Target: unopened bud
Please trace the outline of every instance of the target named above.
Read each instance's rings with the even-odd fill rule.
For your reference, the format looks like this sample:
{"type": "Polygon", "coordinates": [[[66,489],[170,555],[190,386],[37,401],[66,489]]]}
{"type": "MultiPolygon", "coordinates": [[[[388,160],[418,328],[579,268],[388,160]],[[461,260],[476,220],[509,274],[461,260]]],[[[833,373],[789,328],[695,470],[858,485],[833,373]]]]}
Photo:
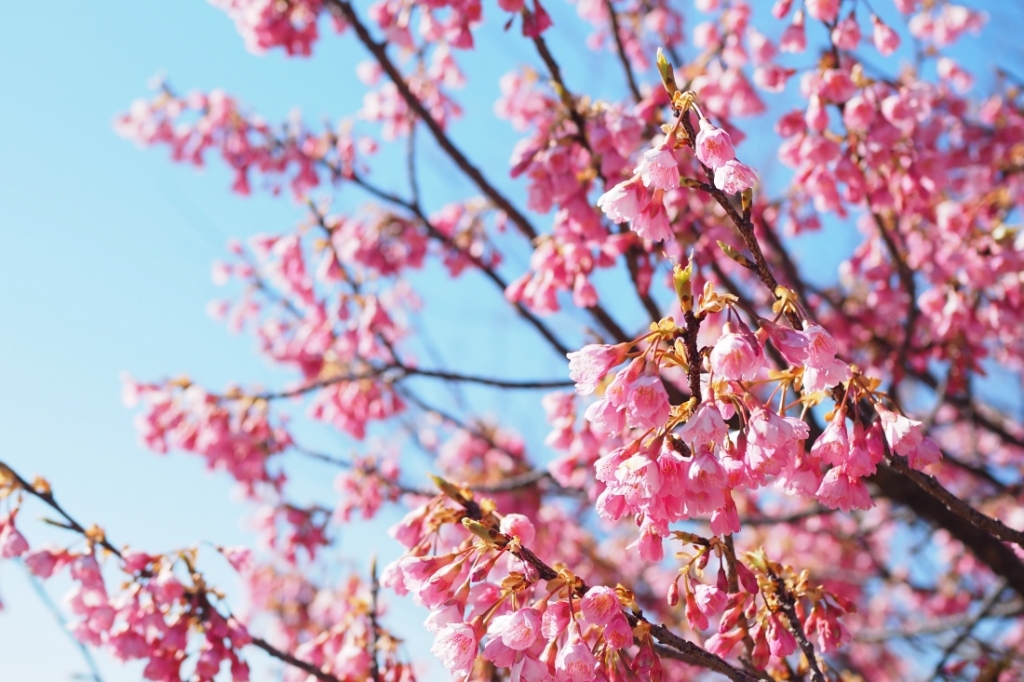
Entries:
{"type": "Polygon", "coordinates": [[[663,82],[663,84],[670,97],[676,93],[679,89],[675,80],[674,69],[667,59],[662,48],[659,47],[657,51],[656,63],[663,82]]]}
{"type": "Polygon", "coordinates": [[[673,277],[673,281],[681,309],[685,312],[691,312],[693,309],[693,295],[691,279],[693,271],[693,263],[691,259],[685,268],[677,264],[674,266],[673,277]]]}

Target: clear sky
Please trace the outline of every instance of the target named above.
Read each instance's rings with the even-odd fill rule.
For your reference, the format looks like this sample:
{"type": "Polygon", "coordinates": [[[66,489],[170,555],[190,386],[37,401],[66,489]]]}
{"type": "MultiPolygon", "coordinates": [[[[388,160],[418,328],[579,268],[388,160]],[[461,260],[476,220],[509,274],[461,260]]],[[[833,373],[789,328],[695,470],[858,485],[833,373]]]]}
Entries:
{"type": "MultiPolygon", "coordinates": [[[[112,541],[158,552],[203,541],[224,545],[253,542],[226,477],[205,474],[197,457],[151,455],[137,446],[130,413],[120,404],[119,372],[150,380],[185,372],[215,389],[233,380],[279,385],[289,378],[254,357],[251,338],[231,335],[204,313],[208,301],[224,294],[212,284],[208,271],[229,237],[287,230],[302,215],[292,202],[259,194],[244,199],[229,194],[230,178],[217,161],[200,173],[170,163],[164,150],[141,152],[112,133],[112,118],[147,93],[146,81],[162,70],[180,90],[224,88],[269,119],[277,121],[298,105],[310,121],[350,114],[358,108],[353,67],[365,57],[348,38],[322,40],[312,61],[249,55],[225,14],[203,2],[134,2],[123,0],[90,3],[59,1],[10,3],[0,24],[0,358],[0,457],[26,475],[45,474],[64,506],[83,522],[104,525],[112,541]]],[[[81,658],[29,585],[21,568],[0,562],[0,680],[13,682],[60,681],[86,671],[81,658]]],[[[446,357],[486,363],[488,358],[446,331],[446,319],[470,324],[492,353],[516,350],[502,318],[488,317],[488,298],[455,298],[430,332],[446,357]]],[[[462,124],[456,132],[492,178],[506,182],[510,142],[507,123],[497,122],[503,136],[498,144],[494,131],[462,124]]],[[[577,81],[615,90],[601,75],[600,66],[566,50],[558,54],[577,81]]],[[[520,349],[519,376],[564,376],[564,362],[520,349]]],[[[529,56],[514,39],[499,50],[505,64],[470,63],[470,78],[488,68],[502,72],[529,56]]],[[[139,680],[139,667],[121,668],[100,654],[98,658],[105,682],[139,680]]],[[[494,81],[479,99],[470,102],[466,120],[487,119],[498,89],[494,81]]],[[[332,500],[329,474],[311,467],[305,491],[332,500]]],[[[211,556],[207,565],[214,582],[233,587],[231,575],[211,556]]],[[[365,534],[346,535],[346,548],[359,555],[371,544],[365,534]]],[[[540,413],[518,400],[511,409],[535,419],[540,413]]],[[[45,535],[36,522],[21,524],[34,540],[45,535]]],[[[56,580],[49,592],[59,602],[67,585],[56,580]]],[[[568,37],[582,43],[588,30],[569,27],[568,37]]],[[[427,191],[451,174],[425,178],[427,191]]],[[[29,505],[24,520],[38,518],[41,507],[29,505]]],[[[425,162],[438,161],[437,153],[426,150],[425,162]]]]}

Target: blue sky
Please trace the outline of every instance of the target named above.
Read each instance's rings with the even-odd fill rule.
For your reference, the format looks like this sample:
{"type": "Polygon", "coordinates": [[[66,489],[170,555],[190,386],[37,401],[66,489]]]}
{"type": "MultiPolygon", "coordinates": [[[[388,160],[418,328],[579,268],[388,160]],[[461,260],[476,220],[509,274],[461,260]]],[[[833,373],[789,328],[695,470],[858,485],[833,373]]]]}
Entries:
{"type": "MultiPolygon", "coordinates": [[[[227,478],[206,474],[196,457],[150,455],[137,445],[129,411],[120,404],[119,372],[150,380],[184,372],[216,389],[233,380],[278,385],[289,378],[253,356],[251,338],[231,335],[204,313],[207,301],[225,294],[211,283],[209,270],[229,237],[288,230],[303,214],[288,198],[236,197],[227,192],[231,179],[216,160],[200,173],[169,163],[165,150],[142,152],[113,134],[111,121],[136,98],[148,95],[146,81],[162,70],[179,90],[224,88],[273,121],[298,105],[310,121],[350,114],[359,107],[353,67],[365,57],[350,39],[321,41],[312,60],[288,60],[276,53],[257,58],[247,52],[227,16],[204,2],[14,3],[0,25],[0,300],[0,457],[26,475],[45,474],[63,504],[83,522],[104,525],[113,541],[157,552],[202,541],[226,545],[252,542],[227,478]]],[[[66,680],[86,667],[14,564],[0,562],[0,651],[4,681],[66,680]]],[[[506,357],[508,375],[564,377],[564,364],[547,351],[517,345],[508,315],[491,313],[491,292],[467,297],[459,284],[427,331],[445,359],[469,360],[471,369],[488,369],[493,357],[506,357]],[[473,333],[464,339],[452,334],[452,319],[473,333]]],[[[455,134],[492,178],[507,186],[509,127],[490,116],[498,85],[484,78],[532,58],[521,42],[492,31],[504,63],[471,62],[469,76],[483,84],[480,96],[468,102],[466,121],[489,120],[501,130],[461,124],[455,134]]],[[[553,48],[565,67],[570,86],[608,96],[620,87],[602,76],[602,65],[558,46],[553,48]]],[[[507,405],[471,393],[491,409],[524,421],[537,419],[542,413],[522,395],[507,405]]],[[[329,471],[299,467],[304,493],[332,500],[329,471]]],[[[431,197],[452,174],[428,172],[440,164],[439,153],[424,144],[424,190],[431,197]]],[[[106,682],[138,680],[138,668],[122,668],[98,656],[106,682]]],[[[345,531],[345,548],[363,556],[373,541],[366,533],[345,531]]],[[[232,577],[213,556],[206,563],[215,582],[232,587],[232,577]]],[[[21,523],[33,539],[61,537],[35,523],[21,523]]],[[[581,44],[590,29],[569,25],[563,37],[581,44]]],[[[21,519],[32,522],[43,510],[30,504],[21,519]]],[[[57,581],[49,591],[59,600],[67,585],[57,581]]]]}

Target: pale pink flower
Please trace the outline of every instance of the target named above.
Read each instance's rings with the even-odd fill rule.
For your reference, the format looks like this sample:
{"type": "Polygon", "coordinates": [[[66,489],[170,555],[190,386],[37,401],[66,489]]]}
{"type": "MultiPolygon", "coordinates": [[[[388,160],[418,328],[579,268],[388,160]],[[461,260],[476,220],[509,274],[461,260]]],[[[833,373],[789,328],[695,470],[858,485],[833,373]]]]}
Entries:
{"type": "Polygon", "coordinates": [[[743,640],[746,630],[741,628],[735,628],[725,632],[717,632],[707,639],[705,643],[705,649],[710,653],[723,657],[727,656],[737,644],[743,640]]]}
{"type": "Polygon", "coordinates": [[[700,445],[709,443],[722,444],[728,433],[728,429],[718,409],[713,403],[703,402],[678,431],[678,436],[688,443],[700,445]]]}
{"type": "Polygon", "coordinates": [[[58,566],[58,551],[46,549],[38,549],[25,554],[23,559],[28,570],[37,577],[45,579],[50,577],[58,566]]]}
{"type": "Polygon", "coordinates": [[[849,15],[839,22],[837,26],[832,30],[831,37],[833,42],[838,49],[847,50],[853,50],[859,45],[862,35],[854,12],[852,10],[849,15]]]}
{"type": "Polygon", "coordinates": [[[795,70],[771,63],[758,66],[753,73],[753,79],[755,84],[763,90],[773,93],[781,93],[785,88],[789,78],[795,74],[795,70]]]}
{"type": "Polygon", "coordinates": [[[828,464],[839,466],[844,464],[849,456],[850,449],[845,410],[839,410],[812,446],[810,451],[811,455],[828,464]]]}
{"type": "Polygon", "coordinates": [[[906,457],[920,445],[924,436],[923,425],[920,421],[910,419],[905,416],[880,407],[876,407],[886,439],[892,449],[896,454],[906,457]]]}
{"type": "Polygon", "coordinates": [[[881,21],[876,15],[872,14],[871,19],[873,26],[873,41],[876,48],[883,56],[889,56],[899,47],[900,43],[899,35],[890,27],[881,21]]]}
{"type": "Polygon", "coordinates": [[[862,93],[854,96],[846,102],[843,111],[843,121],[848,128],[861,131],[866,131],[874,119],[876,114],[876,108],[862,93]]]}
{"type": "Polygon", "coordinates": [[[697,606],[702,613],[710,618],[721,614],[724,610],[728,601],[728,596],[726,592],[716,586],[701,583],[695,586],[694,591],[694,599],[697,606]]]}
{"type": "Polygon", "coordinates": [[[785,627],[781,623],[776,615],[772,614],[768,620],[767,638],[771,655],[777,658],[781,658],[787,656],[796,650],[796,640],[793,634],[785,627]]]}
{"type": "Polygon", "coordinates": [[[849,366],[844,362],[834,358],[817,360],[811,359],[805,367],[803,378],[803,386],[807,393],[826,390],[840,383],[849,379],[851,375],[849,366]]]}
{"type": "Polygon", "coordinates": [[[854,420],[853,436],[850,442],[849,454],[844,464],[847,473],[854,477],[862,477],[871,475],[875,473],[878,460],[874,459],[868,440],[867,431],[859,420],[854,420]]]}
{"type": "Polygon", "coordinates": [[[819,502],[832,509],[840,509],[845,512],[855,509],[868,509],[872,507],[873,503],[866,487],[861,479],[851,477],[840,467],[835,467],[827,472],[816,494],[819,502]]]}
{"type": "Polygon", "coordinates": [[[695,153],[700,162],[713,169],[717,169],[729,161],[735,158],[735,151],[729,133],[716,127],[707,118],[700,118],[700,130],[695,139],[695,153]]]}
{"type": "Polygon", "coordinates": [[[809,16],[820,21],[830,23],[834,21],[838,15],[840,0],[805,0],[805,7],[809,16]]]}
{"type": "Polygon", "coordinates": [[[727,162],[715,170],[714,181],[715,186],[727,193],[741,192],[754,186],[757,181],[756,173],[752,168],[734,159],[727,162]]]}
{"type": "Polygon", "coordinates": [[[621,345],[588,344],[579,350],[568,353],[570,376],[576,384],[575,391],[581,395],[588,395],[594,392],[601,381],[611,368],[621,363],[625,357],[625,348],[621,345]]]}
{"type": "Polygon", "coordinates": [[[653,189],[670,190],[679,188],[680,177],[678,164],[672,151],[665,147],[659,147],[645,152],[640,164],[634,172],[640,176],[644,186],[653,189]]]}
{"type": "Polygon", "coordinates": [[[531,520],[523,514],[511,513],[504,516],[501,521],[500,528],[501,532],[519,538],[524,545],[530,545],[535,538],[535,528],[531,520]]]}
{"type": "Polygon", "coordinates": [[[221,552],[234,569],[240,573],[246,573],[252,570],[254,566],[254,560],[251,552],[248,548],[239,546],[219,548],[221,552]]]}
{"type": "Polygon", "coordinates": [[[624,614],[620,611],[613,616],[605,627],[603,633],[604,640],[610,649],[615,650],[621,649],[633,645],[633,635],[632,630],[624,614]]]}
{"type": "Polygon", "coordinates": [[[779,325],[767,320],[762,319],[756,336],[763,344],[766,339],[770,339],[783,358],[792,365],[802,365],[807,358],[810,341],[801,331],[779,325]]]}
{"type": "Polygon", "coordinates": [[[937,443],[929,437],[925,436],[918,445],[908,454],[908,463],[911,468],[920,470],[931,464],[938,462],[942,457],[941,451],[937,443]]]}
{"type": "Polygon", "coordinates": [[[613,223],[621,223],[634,220],[640,212],[643,205],[647,203],[643,187],[634,179],[619,183],[600,196],[597,201],[597,205],[613,223]]]}
{"type": "Polygon", "coordinates": [[[453,674],[465,675],[471,672],[478,651],[478,641],[472,627],[464,622],[447,624],[438,632],[431,650],[453,674]]]}
{"type": "Polygon", "coordinates": [[[765,366],[764,354],[755,336],[744,328],[733,332],[736,327],[728,321],[723,327],[723,334],[716,343],[710,354],[711,370],[717,375],[732,381],[749,381],[754,379],[765,366]]]}
{"type": "Polygon", "coordinates": [[[533,607],[521,609],[505,616],[496,617],[492,622],[490,634],[500,638],[504,645],[515,651],[521,651],[530,647],[540,634],[542,619],[542,615],[533,607]]]}
{"type": "Polygon", "coordinates": [[[671,407],[668,396],[661,379],[657,374],[645,373],[626,386],[626,410],[627,424],[632,427],[646,429],[659,428],[667,422],[671,407]]]}
{"type": "Polygon", "coordinates": [[[662,192],[656,190],[632,221],[631,229],[642,238],[654,242],[670,240],[674,234],[661,196],[662,192]]]}
{"type": "Polygon", "coordinates": [[[0,531],[0,556],[7,558],[19,557],[29,551],[29,546],[27,541],[21,533],[15,527],[12,518],[0,531]]]}
{"type": "Polygon", "coordinates": [[[805,393],[811,393],[827,389],[850,378],[849,366],[835,357],[838,347],[833,337],[823,328],[819,325],[805,323],[804,333],[808,339],[808,356],[805,366],[803,381],[805,393]]]}
{"type": "Polygon", "coordinates": [[[586,643],[582,639],[579,626],[575,621],[570,621],[569,626],[569,632],[567,641],[559,650],[555,659],[555,669],[559,679],[564,682],[592,682],[595,678],[595,670],[597,666],[597,660],[586,643]]]}
{"type": "Polygon", "coordinates": [[[687,475],[690,492],[704,493],[707,497],[706,501],[702,499],[703,506],[713,509],[719,507],[724,502],[723,491],[727,485],[727,476],[725,470],[711,449],[704,445],[695,451],[687,475]]]}
{"type": "Polygon", "coordinates": [[[569,604],[565,600],[560,600],[549,604],[548,608],[544,613],[542,619],[541,636],[548,640],[554,640],[564,633],[570,622],[569,604]]]}
{"type": "Polygon", "coordinates": [[[709,525],[713,534],[721,536],[739,532],[741,528],[738,510],[731,496],[731,492],[727,492],[724,496],[725,500],[723,505],[716,509],[712,514],[709,525]]]}
{"type": "Polygon", "coordinates": [[[803,10],[799,10],[795,13],[793,21],[785,30],[780,40],[779,48],[781,52],[800,53],[804,52],[807,46],[807,42],[804,27],[804,19],[803,10]]]}
{"type": "Polygon", "coordinates": [[[580,599],[580,608],[584,619],[590,624],[603,626],[609,624],[616,615],[621,613],[621,605],[614,589],[604,586],[594,586],[580,599]]]}
{"type": "Polygon", "coordinates": [[[626,425],[626,415],[623,407],[605,398],[591,404],[584,413],[584,417],[591,425],[593,431],[599,435],[608,435],[620,432],[626,425]]]}

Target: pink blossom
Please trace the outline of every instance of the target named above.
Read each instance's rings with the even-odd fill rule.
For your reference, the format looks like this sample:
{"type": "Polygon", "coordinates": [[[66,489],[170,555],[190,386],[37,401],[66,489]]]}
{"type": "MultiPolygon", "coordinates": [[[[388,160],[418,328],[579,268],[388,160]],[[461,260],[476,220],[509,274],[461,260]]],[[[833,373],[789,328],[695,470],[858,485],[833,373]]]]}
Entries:
{"type": "Polygon", "coordinates": [[[721,444],[727,436],[728,430],[719,410],[714,403],[702,402],[682,427],[678,431],[679,437],[692,444],[703,445],[710,443],[721,444]]]}
{"type": "Polygon", "coordinates": [[[508,615],[496,617],[493,621],[489,631],[492,635],[500,637],[503,644],[513,650],[520,651],[530,647],[539,635],[543,616],[533,607],[520,609],[508,615]]]}
{"type": "Polygon", "coordinates": [[[569,632],[567,641],[558,651],[555,661],[555,669],[561,682],[590,682],[594,679],[597,661],[588,645],[583,641],[578,624],[573,620],[569,624],[569,632]]]}
{"type": "Polygon", "coordinates": [[[757,181],[757,176],[752,168],[734,159],[726,162],[714,171],[714,183],[716,187],[727,193],[741,192],[754,186],[757,181]]]}
{"type": "Polygon", "coordinates": [[[795,13],[793,21],[785,30],[780,40],[779,48],[781,52],[800,53],[804,52],[807,46],[807,42],[804,27],[804,19],[803,10],[799,10],[795,13]]]}
{"type": "Polygon", "coordinates": [[[633,428],[649,429],[662,427],[668,419],[671,407],[661,378],[656,373],[646,372],[624,386],[624,401],[626,409],[626,423],[633,428]]]}
{"type": "Polygon", "coordinates": [[[908,455],[908,463],[911,468],[920,470],[928,466],[941,460],[942,454],[938,445],[932,438],[925,436],[921,440],[917,447],[913,448],[908,455]]]}
{"type": "Polygon", "coordinates": [[[908,456],[921,444],[924,434],[923,425],[920,421],[912,420],[905,416],[880,407],[876,407],[886,439],[894,452],[902,456],[908,456]]]}
{"type": "Polygon", "coordinates": [[[834,22],[838,15],[840,0],[805,0],[805,7],[809,16],[820,21],[828,23],[834,22]]]}
{"type": "Polygon", "coordinates": [[[613,222],[620,223],[634,220],[639,214],[642,207],[646,202],[646,195],[642,186],[634,179],[617,184],[598,198],[597,205],[613,222]]]}
{"type": "Polygon", "coordinates": [[[738,331],[734,331],[737,327],[727,322],[723,327],[723,334],[715,344],[710,355],[710,362],[713,373],[732,381],[753,381],[765,366],[765,361],[762,349],[755,336],[744,327],[738,331]]]}
{"type": "Polygon", "coordinates": [[[807,393],[811,393],[827,389],[849,379],[850,375],[849,366],[835,357],[837,346],[834,339],[825,329],[818,325],[805,323],[804,333],[808,339],[808,357],[805,365],[803,381],[804,389],[807,393]]]}
{"type": "Polygon", "coordinates": [[[576,384],[576,392],[581,395],[588,395],[594,392],[609,370],[622,362],[625,357],[625,348],[621,345],[588,344],[579,350],[568,353],[570,376],[576,384]]]}
{"type": "Polygon", "coordinates": [[[873,503],[866,487],[860,479],[851,477],[840,467],[834,467],[827,472],[816,494],[822,504],[832,509],[840,509],[845,512],[855,509],[868,509],[872,507],[873,503]]]}
{"type": "Polygon", "coordinates": [[[852,50],[856,49],[860,42],[862,35],[855,14],[852,10],[844,19],[842,19],[832,31],[831,36],[833,42],[838,49],[845,50],[852,50]]]}
{"type": "Polygon", "coordinates": [[[700,118],[700,128],[695,141],[695,153],[700,162],[716,171],[727,162],[735,158],[735,153],[729,133],[716,127],[707,118],[700,118]]]}
{"type": "Polygon", "coordinates": [[[603,586],[596,586],[590,588],[580,601],[581,612],[587,623],[602,626],[609,624],[614,617],[621,613],[621,605],[614,589],[603,586]]]}
{"type": "Polygon", "coordinates": [[[641,179],[645,187],[653,189],[670,190],[679,188],[680,177],[678,164],[672,151],[664,146],[646,151],[641,161],[635,172],[641,179]]]}
{"type": "Polygon", "coordinates": [[[502,518],[500,528],[501,532],[519,538],[522,543],[529,546],[534,540],[536,531],[533,523],[528,517],[522,514],[514,513],[506,515],[502,518]]]}
{"type": "Polygon", "coordinates": [[[848,433],[846,423],[846,415],[844,410],[839,410],[815,442],[810,451],[813,456],[828,464],[839,466],[845,463],[849,455],[850,449],[848,433]]]}
{"type": "Polygon", "coordinates": [[[459,622],[446,625],[437,634],[430,651],[437,656],[451,673],[458,675],[465,675],[471,672],[478,650],[478,641],[472,627],[466,623],[459,622]]]}
{"type": "Polygon", "coordinates": [[[894,52],[900,45],[900,39],[898,34],[890,27],[881,21],[876,15],[872,14],[871,19],[873,27],[873,41],[876,48],[883,56],[888,56],[894,52]]]}
{"type": "Polygon", "coordinates": [[[42,549],[27,552],[23,557],[26,566],[31,573],[37,577],[45,579],[51,577],[54,572],[61,562],[63,554],[60,550],[42,549]]]}
{"type": "Polygon", "coordinates": [[[603,630],[603,636],[606,643],[611,650],[618,650],[633,645],[633,635],[632,630],[624,614],[620,611],[613,616],[603,630]]]}
{"type": "Polygon", "coordinates": [[[7,558],[19,557],[29,551],[29,546],[27,541],[14,525],[12,517],[0,530],[0,556],[7,558]]]}
{"type": "Polygon", "coordinates": [[[786,361],[793,365],[802,365],[807,358],[810,341],[801,331],[779,325],[762,318],[756,336],[763,344],[766,339],[770,340],[786,361]]]}
{"type": "Polygon", "coordinates": [[[663,201],[661,190],[656,190],[633,220],[630,228],[643,239],[654,242],[672,240],[673,232],[663,201]]]}

